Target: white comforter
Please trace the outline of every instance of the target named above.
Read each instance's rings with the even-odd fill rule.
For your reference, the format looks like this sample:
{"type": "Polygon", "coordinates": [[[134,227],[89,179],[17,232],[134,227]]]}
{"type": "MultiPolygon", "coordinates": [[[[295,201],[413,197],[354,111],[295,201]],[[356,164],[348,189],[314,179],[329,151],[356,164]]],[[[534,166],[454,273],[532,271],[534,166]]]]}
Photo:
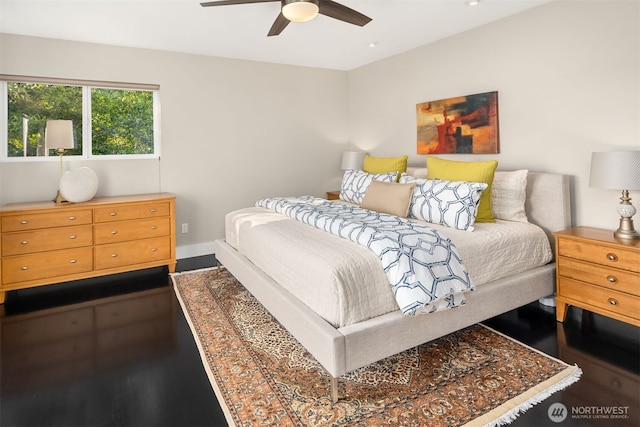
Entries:
{"type": "Polygon", "coordinates": [[[424,314],[456,307],[466,303],[464,292],[471,291],[474,287],[470,277],[456,249],[451,240],[442,236],[427,224],[342,203],[336,203],[309,196],[283,198],[269,198],[260,200],[255,204],[283,214],[321,230],[357,243],[369,248],[379,259],[401,311],[406,315],[424,314]]]}
{"type": "MultiPolygon", "coordinates": [[[[398,309],[393,293],[376,255],[367,248],[297,221],[281,214],[260,207],[253,207],[230,212],[226,218],[226,241],[249,259],[259,268],[335,327],[342,327],[398,309]]],[[[443,235],[452,239],[476,286],[548,263],[552,255],[547,237],[543,230],[533,224],[501,221],[494,223],[477,223],[474,232],[463,231],[441,226],[433,226],[443,235]]]]}

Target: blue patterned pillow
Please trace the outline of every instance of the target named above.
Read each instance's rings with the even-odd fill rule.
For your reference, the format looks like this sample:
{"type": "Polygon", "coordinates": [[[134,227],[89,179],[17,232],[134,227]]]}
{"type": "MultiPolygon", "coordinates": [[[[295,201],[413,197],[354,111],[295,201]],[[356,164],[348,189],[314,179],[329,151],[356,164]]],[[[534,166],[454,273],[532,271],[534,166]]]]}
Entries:
{"type": "Polygon", "coordinates": [[[400,178],[400,183],[416,182],[409,210],[409,216],[425,221],[467,231],[473,231],[479,202],[483,191],[489,186],[485,183],[438,180],[418,179],[408,176],[404,176],[400,178]]]}
{"type": "Polygon", "coordinates": [[[350,169],[345,171],[341,185],[340,196],[341,200],[359,205],[361,203],[367,189],[372,180],[387,182],[396,182],[398,173],[394,172],[375,174],[370,174],[360,170],[354,170],[350,169]]]}

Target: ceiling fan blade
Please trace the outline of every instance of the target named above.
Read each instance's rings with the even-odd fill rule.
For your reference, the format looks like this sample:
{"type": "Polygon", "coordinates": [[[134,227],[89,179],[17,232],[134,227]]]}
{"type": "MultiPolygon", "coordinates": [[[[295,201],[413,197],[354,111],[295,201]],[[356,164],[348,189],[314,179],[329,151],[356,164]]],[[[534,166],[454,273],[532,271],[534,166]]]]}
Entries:
{"type": "Polygon", "coordinates": [[[363,26],[370,22],[372,19],[348,7],[330,0],[320,0],[319,5],[319,13],[354,25],[363,26]]]}
{"type": "Polygon", "coordinates": [[[284,16],[281,12],[274,22],[268,34],[268,36],[274,36],[278,35],[286,28],[290,21],[286,18],[284,16]]]}
{"type": "Polygon", "coordinates": [[[219,1],[212,1],[200,3],[204,7],[216,6],[233,5],[246,4],[259,3],[268,2],[281,1],[279,0],[221,0],[219,1]]]}

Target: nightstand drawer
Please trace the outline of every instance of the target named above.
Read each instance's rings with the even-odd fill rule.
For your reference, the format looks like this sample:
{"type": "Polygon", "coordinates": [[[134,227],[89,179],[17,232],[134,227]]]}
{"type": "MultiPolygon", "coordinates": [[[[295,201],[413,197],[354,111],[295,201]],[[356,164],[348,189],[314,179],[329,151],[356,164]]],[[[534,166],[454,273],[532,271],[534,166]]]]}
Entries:
{"type": "Polygon", "coordinates": [[[558,275],[586,282],[607,288],[635,295],[640,297],[640,275],[627,271],[588,263],[569,258],[560,257],[557,260],[558,275]]]}
{"type": "Polygon", "coordinates": [[[170,237],[163,237],[161,238],[149,239],[106,245],[95,246],[95,262],[97,270],[119,267],[134,264],[138,264],[156,261],[165,261],[171,257],[171,241],[170,237]]]}
{"type": "Polygon", "coordinates": [[[14,233],[7,233],[2,235],[2,255],[7,256],[47,251],[87,246],[92,246],[93,242],[91,225],[84,225],[80,226],[54,228],[14,233]]]}
{"type": "Polygon", "coordinates": [[[559,239],[557,251],[559,256],[562,256],[613,267],[632,271],[636,272],[640,272],[640,262],[638,262],[638,252],[631,249],[626,249],[619,247],[610,247],[605,245],[581,241],[577,241],[570,239],[559,239]]]}
{"type": "Polygon", "coordinates": [[[2,233],[8,232],[31,230],[46,228],[87,224],[92,224],[92,209],[78,209],[78,210],[58,212],[36,213],[24,213],[16,215],[7,215],[2,217],[2,233]]]}
{"type": "Polygon", "coordinates": [[[51,277],[63,276],[91,271],[93,267],[92,247],[79,248],[56,251],[46,252],[35,254],[2,258],[2,281],[3,285],[51,277]]]}
{"type": "Polygon", "coordinates": [[[117,205],[110,207],[95,209],[95,223],[127,220],[169,216],[170,212],[170,203],[168,202],[156,202],[143,204],[129,205],[117,205]]]}
{"type": "Polygon", "coordinates": [[[562,298],[566,298],[608,311],[636,319],[640,319],[640,298],[624,293],[604,288],[568,278],[564,277],[558,277],[558,296],[562,298]]]}
{"type": "Polygon", "coordinates": [[[134,240],[153,237],[166,236],[170,235],[170,217],[164,217],[162,218],[157,218],[133,221],[120,221],[101,224],[97,224],[94,229],[95,233],[95,245],[134,240]]]}

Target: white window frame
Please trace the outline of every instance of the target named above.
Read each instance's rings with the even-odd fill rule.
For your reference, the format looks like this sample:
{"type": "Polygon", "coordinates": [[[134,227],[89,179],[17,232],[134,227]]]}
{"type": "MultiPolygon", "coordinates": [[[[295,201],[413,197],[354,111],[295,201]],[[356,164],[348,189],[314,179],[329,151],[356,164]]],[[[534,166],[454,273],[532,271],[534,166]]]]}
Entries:
{"type": "Polygon", "coordinates": [[[157,159],[161,157],[160,150],[161,146],[160,101],[159,85],[115,82],[108,82],[51,78],[27,76],[5,75],[0,74],[0,93],[2,105],[0,105],[0,162],[27,162],[58,161],[57,156],[9,157],[7,152],[8,144],[7,124],[8,116],[8,89],[7,82],[34,83],[56,85],[81,86],[83,95],[82,104],[83,117],[82,155],[69,155],[64,157],[71,159],[94,160],[157,159]],[[153,112],[154,152],[150,154],[130,154],[92,155],[91,114],[91,88],[125,90],[141,90],[153,93],[153,112]]]}

